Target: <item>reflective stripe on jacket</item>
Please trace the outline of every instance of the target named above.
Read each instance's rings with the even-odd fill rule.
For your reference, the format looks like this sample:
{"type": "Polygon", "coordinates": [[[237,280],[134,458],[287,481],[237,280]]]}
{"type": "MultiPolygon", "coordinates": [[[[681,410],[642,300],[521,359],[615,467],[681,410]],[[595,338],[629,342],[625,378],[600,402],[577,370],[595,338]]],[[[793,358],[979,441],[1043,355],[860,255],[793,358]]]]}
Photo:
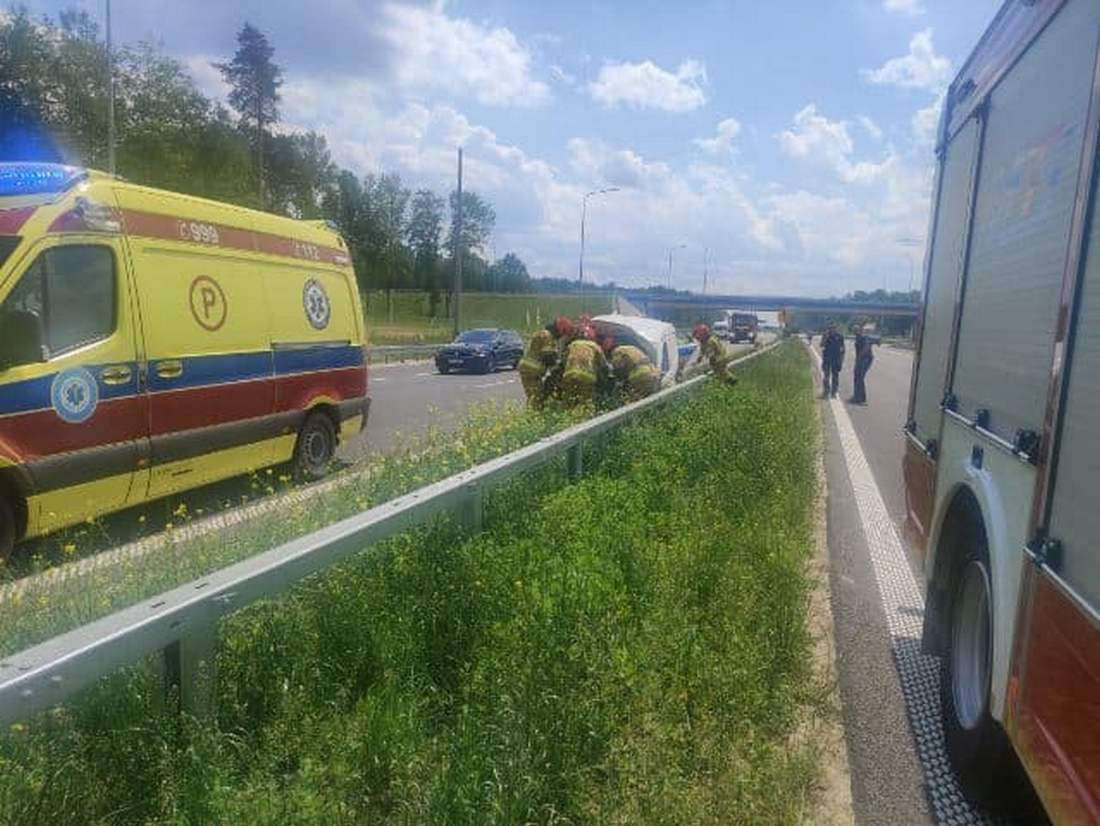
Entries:
{"type": "Polygon", "coordinates": [[[552,334],[546,329],[541,329],[532,336],[525,353],[518,366],[522,375],[542,377],[558,358],[557,343],[552,334]]]}
{"type": "Polygon", "coordinates": [[[611,366],[617,374],[624,377],[629,376],[637,367],[650,364],[650,359],[641,349],[632,345],[621,345],[613,349],[610,358],[611,366]]]}
{"type": "Polygon", "coordinates": [[[600,369],[606,365],[606,361],[600,348],[595,342],[582,338],[571,343],[566,352],[563,379],[571,382],[596,383],[600,369]]]}

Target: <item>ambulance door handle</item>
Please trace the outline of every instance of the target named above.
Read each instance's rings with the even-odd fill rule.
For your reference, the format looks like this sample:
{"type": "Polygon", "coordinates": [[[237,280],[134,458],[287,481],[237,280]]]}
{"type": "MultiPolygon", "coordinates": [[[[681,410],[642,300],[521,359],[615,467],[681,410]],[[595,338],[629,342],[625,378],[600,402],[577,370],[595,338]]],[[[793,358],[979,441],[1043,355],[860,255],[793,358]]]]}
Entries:
{"type": "Polygon", "coordinates": [[[100,373],[100,380],[107,385],[120,385],[128,383],[131,379],[132,371],[130,367],[125,365],[106,366],[100,373]]]}
{"type": "Polygon", "coordinates": [[[183,365],[181,360],[165,360],[157,363],[156,368],[157,376],[163,379],[172,379],[180,377],[183,373],[183,365]]]}

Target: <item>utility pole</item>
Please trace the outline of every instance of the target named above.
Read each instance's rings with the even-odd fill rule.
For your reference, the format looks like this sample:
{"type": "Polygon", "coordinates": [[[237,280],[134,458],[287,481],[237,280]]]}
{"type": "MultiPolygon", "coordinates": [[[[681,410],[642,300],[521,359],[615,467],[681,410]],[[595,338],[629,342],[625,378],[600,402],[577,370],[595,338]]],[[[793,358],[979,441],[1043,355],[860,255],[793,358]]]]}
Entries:
{"type": "Polygon", "coordinates": [[[106,0],[106,41],[108,80],[108,171],[112,176],[116,174],[115,97],[114,62],[112,40],[111,0],[106,0]]]}
{"type": "Polygon", "coordinates": [[[669,248],[668,253],[668,265],[667,284],[667,288],[671,290],[673,267],[673,254],[674,250],[686,248],[687,244],[681,244],[669,248]]]}
{"type": "Polygon", "coordinates": [[[457,202],[455,249],[453,253],[455,260],[455,267],[453,291],[454,297],[454,333],[456,337],[461,331],[462,268],[463,248],[463,149],[458,147],[457,202]]]}

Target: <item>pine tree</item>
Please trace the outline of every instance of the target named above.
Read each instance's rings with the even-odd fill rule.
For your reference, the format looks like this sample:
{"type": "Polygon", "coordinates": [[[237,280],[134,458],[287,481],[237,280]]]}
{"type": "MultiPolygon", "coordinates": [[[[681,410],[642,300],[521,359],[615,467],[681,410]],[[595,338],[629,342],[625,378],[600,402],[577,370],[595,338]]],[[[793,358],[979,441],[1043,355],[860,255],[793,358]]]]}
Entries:
{"type": "Polygon", "coordinates": [[[238,49],[231,62],[214,64],[230,87],[228,102],[238,115],[241,128],[249,132],[253,146],[260,204],[266,207],[267,201],[265,189],[265,147],[269,127],[278,122],[279,116],[278,105],[280,98],[278,91],[282,84],[282,69],[271,60],[275,52],[263,32],[246,22],[238,34],[238,49]]]}

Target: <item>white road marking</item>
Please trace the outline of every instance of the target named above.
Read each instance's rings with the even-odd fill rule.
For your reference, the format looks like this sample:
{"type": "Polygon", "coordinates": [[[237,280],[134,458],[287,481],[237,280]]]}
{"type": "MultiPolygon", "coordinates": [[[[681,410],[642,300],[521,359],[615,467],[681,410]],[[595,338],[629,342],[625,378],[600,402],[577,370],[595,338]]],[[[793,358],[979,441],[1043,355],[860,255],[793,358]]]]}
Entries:
{"type": "Polygon", "coordinates": [[[421,377],[436,375],[432,372],[417,372],[414,376],[421,377]]]}
{"type": "MultiPolygon", "coordinates": [[[[939,701],[940,663],[939,658],[921,653],[921,641],[924,605],[923,595],[860,444],[844,403],[834,397],[829,403],[838,431],[847,469],[887,624],[891,647],[917,750],[924,774],[927,795],[935,822],[943,824],[993,824],[993,820],[972,809],[963,796],[954,777],[946,754],[939,701]]],[[[811,352],[820,371],[820,355],[811,347],[811,352]]]]}

